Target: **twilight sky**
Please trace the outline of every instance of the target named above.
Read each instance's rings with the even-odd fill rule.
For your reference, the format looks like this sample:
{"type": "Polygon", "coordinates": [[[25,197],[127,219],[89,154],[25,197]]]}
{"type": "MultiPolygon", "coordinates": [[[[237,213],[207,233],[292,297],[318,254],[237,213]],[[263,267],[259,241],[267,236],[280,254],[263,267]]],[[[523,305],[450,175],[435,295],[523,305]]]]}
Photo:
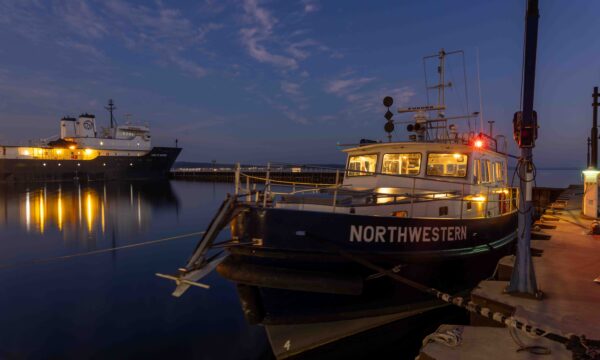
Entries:
{"type": "MultiPolygon", "coordinates": [[[[11,144],[58,134],[59,117],[87,112],[95,113],[102,124],[107,124],[107,113],[103,108],[108,98],[116,100],[118,121],[124,122],[127,113],[133,121],[147,122],[152,126],[154,145],[172,145],[176,137],[185,149],[179,160],[257,163],[269,161],[324,163],[344,161],[335,143],[353,143],[362,138],[385,139],[382,96],[393,95],[396,105],[426,105],[422,58],[439,50],[465,49],[470,111],[479,110],[476,55],[478,50],[484,120],[496,120],[495,131],[509,136],[512,152],[516,152],[510,131],[513,112],[519,108],[525,0],[324,1],[316,0],[262,1],[257,0],[149,1],[22,1],[0,0],[0,143],[11,144]]],[[[542,0],[535,105],[542,126],[534,157],[539,167],[564,166],[583,166],[591,118],[591,94],[593,86],[600,85],[600,34],[597,24],[600,2],[589,0],[542,0]]],[[[448,59],[448,77],[456,86],[448,91],[448,117],[466,111],[461,61],[458,57],[448,59]]],[[[396,130],[395,140],[407,139],[406,130],[396,130]]],[[[428,67],[430,80],[436,75],[433,62],[428,67]]],[[[410,119],[405,115],[395,114],[395,120],[410,119]]]]}

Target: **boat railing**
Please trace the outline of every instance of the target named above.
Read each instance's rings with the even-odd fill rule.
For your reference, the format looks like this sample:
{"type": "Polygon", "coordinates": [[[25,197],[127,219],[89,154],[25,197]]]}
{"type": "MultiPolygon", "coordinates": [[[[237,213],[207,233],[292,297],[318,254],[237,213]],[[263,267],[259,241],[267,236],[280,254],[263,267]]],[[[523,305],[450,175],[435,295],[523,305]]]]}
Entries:
{"type": "Polygon", "coordinates": [[[379,191],[376,189],[365,191],[349,189],[349,185],[344,185],[341,181],[342,173],[349,170],[328,168],[335,171],[335,181],[331,183],[322,183],[280,180],[271,178],[271,165],[267,165],[264,177],[248,174],[241,171],[241,167],[237,164],[234,171],[235,191],[236,196],[245,198],[246,202],[253,202],[264,207],[271,205],[277,196],[290,196],[290,195],[331,193],[331,201],[332,211],[335,212],[338,205],[338,198],[340,193],[368,199],[366,204],[375,205],[390,205],[410,202],[410,211],[408,216],[412,216],[414,212],[414,204],[423,201],[461,201],[461,219],[463,215],[464,203],[474,202],[484,204],[484,217],[488,217],[490,206],[497,204],[499,215],[515,212],[518,207],[518,188],[486,184],[479,184],[477,191],[467,191],[467,187],[472,188],[472,184],[455,182],[438,179],[427,179],[409,176],[382,174],[392,176],[412,178],[412,186],[405,192],[392,193],[379,191]],[[416,186],[419,180],[450,183],[459,188],[441,191],[436,191],[416,186]],[[257,183],[263,183],[263,190],[257,189],[257,183]]]}

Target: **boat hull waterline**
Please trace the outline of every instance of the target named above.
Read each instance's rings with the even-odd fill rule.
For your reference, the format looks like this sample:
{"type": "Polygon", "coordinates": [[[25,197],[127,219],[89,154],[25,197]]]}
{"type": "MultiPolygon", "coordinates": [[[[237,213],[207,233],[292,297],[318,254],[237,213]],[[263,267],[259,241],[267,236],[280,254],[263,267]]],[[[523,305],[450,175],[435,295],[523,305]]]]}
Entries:
{"type": "Polygon", "coordinates": [[[167,147],[153,147],[151,151],[141,156],[99,156],[91,160],[62,160],[40,159],[0,159],[0,183],[23,182],[56,181],[84,180],[88,181],[101,180],[148,180],[163,179],[167,178],[170,169],[181,151],[181,148],[167,147]]]}
{"type": "Polygon", "coordinates": [[[379,217],[255,207],[249,207],[231,223],[232,236],[242,244],[252,242],[256,245],[241,245],[229,248],[230,257],[217,267],[217,271],[226,278],[237,283],[248,320],[254,323],[279,324],[341,320],[417,309],[433,305],[431,297],[407,286],[393,281],[343,256],[348,253],[365,259],[419,283],[453,293],[465,292],[474,287],[479,281],[492,275],[498,260],[512,252],[516,231],[517,218],[515,212],[494,218],[450,219],[379,217]]]}

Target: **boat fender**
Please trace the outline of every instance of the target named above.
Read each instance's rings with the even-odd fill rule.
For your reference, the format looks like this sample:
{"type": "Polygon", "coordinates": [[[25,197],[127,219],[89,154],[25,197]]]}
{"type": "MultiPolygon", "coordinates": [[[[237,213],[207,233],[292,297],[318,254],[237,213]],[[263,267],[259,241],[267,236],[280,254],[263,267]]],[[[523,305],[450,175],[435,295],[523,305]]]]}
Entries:
{"type": "Polygon", "coordinates": [[[259,324],[264,320],[265,314],[264,307],[257,287],[243,284],[238,284],[236,286],[239,297],[244,315],[248,323],[252,325],[259,324]]]}
{"type": "Polygon", "coordinates": [[[362,294],[364,281],[360,276],[356,276],[325,272],[294,269],[281,266],[263,265],[259,265],[251,263],[242,259],[236,259],[229,257],[217,266],[216,270],[222,276],[234,282],[253,286],[311,292],[322,293],[346,295],[358,295],[362,294]]]}

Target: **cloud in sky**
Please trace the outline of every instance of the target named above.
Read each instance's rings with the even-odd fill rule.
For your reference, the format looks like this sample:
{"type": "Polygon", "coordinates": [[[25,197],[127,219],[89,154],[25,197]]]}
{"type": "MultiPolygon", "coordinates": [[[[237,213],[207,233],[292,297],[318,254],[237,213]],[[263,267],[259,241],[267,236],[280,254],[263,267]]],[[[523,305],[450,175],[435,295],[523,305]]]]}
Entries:
{"type": "Polygon", "coordinates": [[[328,93],[334,94],[338,96],[342,96],[350,93],[359,89],[365,85],[371,82],[376,79],[373,77],[361,77],[357,78],[336,79],[329,81],[325,88],[328,93]]]}
{"type": "Polygon", "coordinates": [[[94,39],[98,39],[103,37],[109,33],[107,26],[97,14],[92,10],[87,2],[80,0],[74,0],[54,4],[54,11],[66,25],[70,27],[72,31],[76,33],[80,36],[94,39]]]}
{"type": "Polygon", "coordinates": [[[161,2],[151,3],[147,5],[137,5],[121,0],[112,0],[96,3],[79,0],[48,2],[26,1],[20,2],[0,1],[0,25],[10,26],[10,30],[37,42],[53,42],[63,48],[69,48],[90,56],[97,60],[106,60],[106,54],[101,48],[108,42],[117,40],[132,50],[151,52],[156,60],[173,66],[196,77],[206,76],[207,71],[201,63],[200,54],[197,50],[204,44],[209,33],[221,29],[224,25],[214,22],[194,23],[181,10],[167,6],[161,2]]]}
{"type": "Polygon", "coordinates": [[[248,25],[240,30],[241,40],[248,52],[252,57],[260,62],[272,64],[281,67],[294,69],[299,66],[295,58],[275,53],[267,49],[267,44],[273,41],[273,29],[278,21],[269,11],[259,5],[257,0],[243,0],[243,7],[248,25]]]}
{"type": "Polygon", "coordinates": [[[319,11],[321,7],[320,6],[319,2],[315,0],[303,0],[302,3],[304,6],[304,11],[307,13],[311,13],[319,11]]]}
{"type": "Polygon", "coordinates": [[[289,95],[295,96],[300,95],[300,85],[298,84],[287,81],[282,81],[281,85],[281,89],[286,93],[289,95]]]}

